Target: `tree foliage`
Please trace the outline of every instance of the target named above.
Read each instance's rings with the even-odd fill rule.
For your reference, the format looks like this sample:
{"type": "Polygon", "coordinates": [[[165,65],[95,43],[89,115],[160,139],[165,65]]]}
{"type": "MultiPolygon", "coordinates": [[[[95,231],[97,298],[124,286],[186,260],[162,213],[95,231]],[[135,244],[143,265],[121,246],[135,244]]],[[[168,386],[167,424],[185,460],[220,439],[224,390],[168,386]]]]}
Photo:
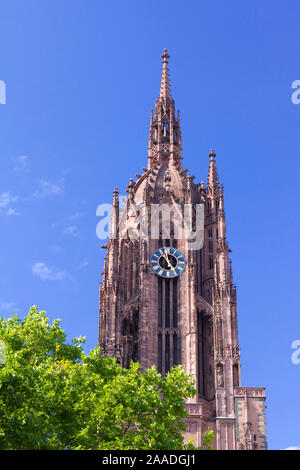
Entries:
{"type": "MultiPolygon", "coordinates": [[[[183,418],[187,416],[184,405],[187,398],[195,394],[194,385],[181,366],[174,367],[164,380],[154,367],[142,372],[140,365],[132,362],[129,369],[123,369],[114,359],[102,357],[100,348],[96,347],[86,356],[83,348],[84,338],[74,338],[71,343],[66,343],[66,333],[61,329],[59,319],[50,324],[45,312],[39,310],[34,305],[23,320],[15,315],[8,319],[0,318],[0,338],[5,344],[5,364],[0,365],[0,449],[85,449],[114,450],[141,449],[166,450],[194,448],[192,442],[184,444],[182,435],[185,425],[183,418]]],[[[210,431],[204,435],[204,448],[210,448],[214,434],[210,431]]]]}

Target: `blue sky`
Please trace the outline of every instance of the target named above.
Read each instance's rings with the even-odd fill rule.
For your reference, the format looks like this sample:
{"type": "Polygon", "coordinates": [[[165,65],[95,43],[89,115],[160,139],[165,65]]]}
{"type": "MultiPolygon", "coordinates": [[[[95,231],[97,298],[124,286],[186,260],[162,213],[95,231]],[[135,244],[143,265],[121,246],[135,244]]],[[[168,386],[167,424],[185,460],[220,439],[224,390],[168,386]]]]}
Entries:
{"type": "Polygon", "coordinates": [[[1,140],[0,145],[0,231],[1,253],[0,299],[1,314],[7,316],[15,311],[22,315],[34,304],[47,311],[50,318],[60,318],[69,338],[81,335],[87,336],[87,351],[97,343],[98,309],[98,285],[103,259],[102,241],[96,238],[96,209],[98,204],[111,202],[114,186],[124,194],[128,181],[146,164],[149,115],[159,91],[162,49],[167,46],[170,56],[171,88],[176,105],[181,111],[184,165],[199,181],[206,180],[209,148],[216,150],[219,175],[225,187],[225,203],[229,244],[232,250],[233,272],[238,291],[239,334],[242,364],[242,385],[247,386],[266,386],[268,445],[275,450],[300,445],[299,425],[300,415],[299,399],[300,367],[291,363],[292,342],[300,338],[299,311],[299,195],[300,105],[291,103],[292,81],[300,79],[299,33],[300,27],[299,2],[243,1],[180,2],[176,1],[124,1],[105,2],[98,0],[0,0],[0,79],[7,83],[6,105],[0,105],[1,140]]]}

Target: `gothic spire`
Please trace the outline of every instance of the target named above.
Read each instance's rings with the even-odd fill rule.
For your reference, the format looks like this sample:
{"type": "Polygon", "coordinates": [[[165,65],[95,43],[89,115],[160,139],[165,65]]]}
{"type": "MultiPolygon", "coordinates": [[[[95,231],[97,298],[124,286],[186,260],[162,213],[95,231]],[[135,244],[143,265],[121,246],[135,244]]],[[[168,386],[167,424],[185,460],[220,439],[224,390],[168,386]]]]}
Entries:
{"type": "Polygon", "coordinates": [[[170,88],[169,74],[168,65],[168,58],[170,57],[167,52],[167,49],[164,49],[163,53],[161,56],[163,59],[162,72],[161,76],[160,97],[166,101],[168,100],[166,99],[171,99],[170,88]]]}
{"type": "Polygon", "coordinates": [[[151,111],[149,136],[148,157],[148,169],[152,168],[155,161],[160,163],[172,161],[178,164],[182,169],[181,159],[182,145],[179,112],[176,121],[175,104],[170,91],[170,85],[168,63],[169,56],[165,48],[161,56],[163,60],[161,78],[160,93],[155,102],[155,109],[154,116],[151,111]]]}

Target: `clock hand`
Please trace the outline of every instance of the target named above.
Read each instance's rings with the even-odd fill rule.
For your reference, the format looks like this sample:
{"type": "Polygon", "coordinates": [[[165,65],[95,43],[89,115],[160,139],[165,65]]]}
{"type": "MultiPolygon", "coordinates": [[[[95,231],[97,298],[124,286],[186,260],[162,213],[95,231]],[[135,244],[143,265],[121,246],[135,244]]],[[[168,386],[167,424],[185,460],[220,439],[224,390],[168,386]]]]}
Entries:
{"type": "Polygon", "coordinates": [[[162,255],[166,261],[168,265],[168,267],[171,266],[170,262],[166,254],[165,255],[164,251],[162,255]]]}
{"type": "Polygon", "coordinates": [[[168,253],[164,253],[164,257],[168,264],[168,266],[171,266],[172,267],[170,263],[169,256],[168,258],[168,253]]]}
{"type": "Polygon", "coordinates": [[[167,252],[166,254],[163,250],[162,254],[163,253],[162,255],[169,265],[169,260],[167,256],[167,252]]]}
{"type": "Polygon", "coordinates": [[[168,264],[168,268],[169,266],[175,274],[177,274],[174,267],[172,266],[169,260],[168,255],[169,254],[165,254],[163,255],[168,264]]]}
{"type": "Polygon", "coordinates": [[[176,267],[173,267],[170,263],[170,266],[174,273],[177,274],[175,268],[176,267]]]}
{"type": "Polygon", "coordinates": [[[170,263],[168,257],[164,254],[163,256],[166,261],[168,264],[169,267],[170,265],[170,263]]]}

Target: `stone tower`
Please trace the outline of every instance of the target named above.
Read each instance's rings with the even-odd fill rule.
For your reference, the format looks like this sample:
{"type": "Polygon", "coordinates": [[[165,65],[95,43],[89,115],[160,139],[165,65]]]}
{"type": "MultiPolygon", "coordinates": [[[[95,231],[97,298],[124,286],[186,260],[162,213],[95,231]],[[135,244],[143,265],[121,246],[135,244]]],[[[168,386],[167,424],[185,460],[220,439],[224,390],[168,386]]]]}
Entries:
{"type": "Polygon", "coordinates": [[[182,141],[179,110],[176,114],[174,101],[171,95],[168,66],[169,55],[164,49],[160,93],[155,103],[155,113],[151,111],[147,166],[127,187],[128,196],[125,207],[120,207],[118,189],[114,189],[111,224],[111,236],[108,242],[104,265],[103,278],[100,284],[99,340],[104,355],[115,356],[123,367],[128,367],[131,360],[140,362],[145,369],[155,364],[163,377],[174,364],[182,364],[186,372],[192,374],[196,381],[197,395],[186,404],[188,411],[186,437],[194,436],[194,444],[200,445],[203,432],[209,427],[216,433],[215,448],[220,449],[266,449],[265,388],[241,387],[239,345],[238,340],[236,287],[233,283],[232,271],[226,234],[223,191],[223,185],[219,183],[214,150],[210,151],[207,183],[195,184],[194,179],[182,166],[182,141]],[[175,217],[172,211],[168,225],[164,224],[164,218],[157,213],[158,229],[156,237],[150,219],[145,217],[145,211],[149,214],[153,205],[175,208],[182,214],[184,206],[190,207],[192,224],[195,230],[196,205],[204,207],[204,241],[199,247],[189,244],[187,236],[177,237],[175,217]],[[160,276],[153,268],[152,259],[161,254],[162,270],[157,266],[160,276]],[[178,270],[177,253],[184,259],[183,270],[178,270]]]}

